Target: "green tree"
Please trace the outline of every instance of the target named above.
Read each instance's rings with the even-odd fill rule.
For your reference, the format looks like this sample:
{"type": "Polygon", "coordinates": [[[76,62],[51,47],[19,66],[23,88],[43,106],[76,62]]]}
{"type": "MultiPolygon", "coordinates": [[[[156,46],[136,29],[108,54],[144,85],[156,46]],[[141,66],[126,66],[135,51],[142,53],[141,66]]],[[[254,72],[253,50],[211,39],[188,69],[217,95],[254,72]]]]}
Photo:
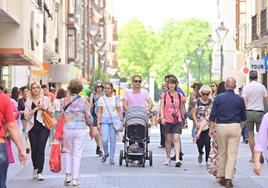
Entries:
{"type": "MultiPolygon", "coordinates": [[[[194,78],[197,78],[198,72],[198,58],[194,50],[200,45],[206,50],[205,42],[208,36],[211,32],[211,27],[209,22],[198,19],[190,19],[181,21],[173,20],[168,20],[159,32],[154,32],[150,29],[145,27],[143,23],[137,19],[133,19],[123,27],[119,34],[119,46],[118,50],[119,64],[124,76],[128,76],[136,74],[140,74],[146,78],[149,72],[155,72],[156,78],[156,83],[160,86],[165,75],[171,73],[179,77],[185,77],[185,73],[183,68],[184,58],[189,54],[192,58],[192,62],[190,65],[190,71],[194,78]]],[[[209,60],[209,54],[205,51],[201,59],[201,80],[208,80],[209,60]]]]}
{"type": "Polygon", "coordinates": [[[146,79],[148,76],[148,72],[150,68],[154,62],[156,50],[157,36],[153,31],[145,27],[143,23],[137,19],[133,19],[123,27],[121,32],[119,34],[119,40],[118,53],[119,65],[121,72],[122,70],[123,77],[131,76],[136,74],[140,74],[146,79]]]}

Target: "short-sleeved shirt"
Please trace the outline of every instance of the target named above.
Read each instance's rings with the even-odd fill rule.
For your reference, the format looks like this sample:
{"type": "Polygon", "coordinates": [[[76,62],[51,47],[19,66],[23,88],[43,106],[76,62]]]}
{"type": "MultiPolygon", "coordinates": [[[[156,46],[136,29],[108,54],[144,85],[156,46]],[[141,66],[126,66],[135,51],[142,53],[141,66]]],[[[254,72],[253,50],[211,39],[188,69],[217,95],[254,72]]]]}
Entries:
{"type": "Polygon", "coordinates": [[[164,109],[164,121],[168,123],[176,123],[173,116],[172,117],[172,113],[177,113],[178,117],[178,121],[181,122],[182,122],[182,116],[179,109],[180,105],[184,105],[184,98],[181,94],[177,92],[173,94],[166,92],[161,95],[161,100],[165,100],[164,109]],[[172,105],[172,101],[171,97],[173,97],[173,103],[172,105]]]}
{"type": "Polygon", "coordinates": [[[8,123],[15,122],[15,118],[14,116],[12,104],[10,100],[6,94],[0,92],[0,125],[0,137],[3,138],[5,137],[6,133],[6,131],[8,123]]]}
{"type": "Polygon", "coordinates": [[[250,83],[243,88],[242,97],[246,97],[248,100],[246,105],[246,109],[248,110],[263,111],[264,111],[264,102],[263,104],[264,98],[268,96],[266,88],[261,84],[255,81],[251,81],[250,83]]]}
{"type": "Polygon", "coordinates": [[[209,111],[208,110],[211,106],[212,101],[210,98],[207,104],[203,103],[202,102],[200,99],[198,99],[194,101],[194,108],[197,109],[197,119],[200,123],[201,122],[206,118],[204,117],[208,114],[205,114],[209,111]]]}
{"type": "Polygon", "coordinates": [[[127,89],[125,92],[125,94],[123,98],[124,99],[128,101],[128,105],[129,109],[131,107],[137,106],[141,107],[146,108],[146,103],[147,99],[149,96],[148,91],[143,89],[139,89],[141,90],[137,92],[132,89],[127,89]]]}
{"type": "Polygon", "coordinates": [[[120,118],[119,117],[119,115],[116,109],[116,107],[120,107],[120,103],[119,98],[113,95],[111,97],[103,96],[100,97],[98,103],[98,107],[103,107],[102,115],[101,120],[102,123],[112,123],[112,120],[120,118]],[[107,106],[107,104],[112,117],[112,119],[111,118],[108,111],[107,106]]]}
{"type": "Polygon", "coordinates": [[[62,107],[63,107],[72,101],[73,101],[71,105],[65,110],[64,117],[64,124],[65,128],[74,130],[81,129],[86,129],[87,127],[88,126],[93,124],[92,119],[92,117],[90,111],[89,104],[86,98],[82,97],[77,98],[74,102],[73,100],[78,96],[75,95],[70,97],[64,97],[66,98],[62,99],[63,103],[64,103],[62,107]]]}

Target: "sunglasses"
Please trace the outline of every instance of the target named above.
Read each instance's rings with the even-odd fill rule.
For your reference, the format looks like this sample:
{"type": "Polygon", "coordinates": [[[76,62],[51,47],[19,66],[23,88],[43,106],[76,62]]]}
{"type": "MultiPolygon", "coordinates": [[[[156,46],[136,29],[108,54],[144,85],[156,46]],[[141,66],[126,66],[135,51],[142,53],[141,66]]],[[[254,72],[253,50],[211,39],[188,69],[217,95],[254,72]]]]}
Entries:
{"type": "Polygon", "coordinates": [[[103,88],[103,86],[97,86],[97,88],[103,88]]]}
{"type": "Polygon", "coordinates": [[[202,96],[209,96],[210,93],[201,93],[202,96]]]}
{"type": "Polygon", "coordinates": [[[141,83],[143,81],[139,80],[134,80],[135,83],[141,83]]]}

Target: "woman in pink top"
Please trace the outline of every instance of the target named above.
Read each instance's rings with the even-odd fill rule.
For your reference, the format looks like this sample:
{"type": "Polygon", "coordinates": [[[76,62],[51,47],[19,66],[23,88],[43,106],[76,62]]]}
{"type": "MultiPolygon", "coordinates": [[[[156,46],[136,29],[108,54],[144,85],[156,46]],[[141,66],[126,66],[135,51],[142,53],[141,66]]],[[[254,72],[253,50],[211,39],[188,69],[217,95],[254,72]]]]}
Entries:
{"type": "Polygon", "coordinates": [[[163,94],[162,93],[160,105],[161,115],[161,121],[163,125],[164,123],[165,128],[165,132],[166,138],[165,142],[166,154],[167,158],[165,162],[164,163],[165,165],[169,165],[171,161],[170,158],[171,145],[172,135],[173,137],[174,144],[176,159],[176,167],[180,167],[181,165],[181,161],[179,160],[180,144],[180,135],[182,132],[182,114],[184,114],[184,98],[181,94],[177,92],[178,80],[174,77],[170,77],[168,80],[168,91],[163,94]]]}

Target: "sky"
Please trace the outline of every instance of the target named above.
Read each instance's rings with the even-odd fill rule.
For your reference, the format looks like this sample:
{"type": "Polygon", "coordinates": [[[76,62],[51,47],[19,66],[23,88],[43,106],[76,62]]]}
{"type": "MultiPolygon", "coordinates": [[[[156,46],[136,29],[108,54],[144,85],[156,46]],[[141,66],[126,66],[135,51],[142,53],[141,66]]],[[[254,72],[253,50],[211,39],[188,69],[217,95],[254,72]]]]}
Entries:
{"type": "Polygon", "coordinates": [[[142,21],[146,26],[150,26],[154,29],[159,29],[162,25],[167,19],[172,19],[181,20],[189,18],[198,18],[206,20],[212,23],[214,23],[216,19],[216,8],[217,0],[112,0],[114,13],[118,19],[118,23],[119,29],[130,20],[135,17],[142,21]]]}

